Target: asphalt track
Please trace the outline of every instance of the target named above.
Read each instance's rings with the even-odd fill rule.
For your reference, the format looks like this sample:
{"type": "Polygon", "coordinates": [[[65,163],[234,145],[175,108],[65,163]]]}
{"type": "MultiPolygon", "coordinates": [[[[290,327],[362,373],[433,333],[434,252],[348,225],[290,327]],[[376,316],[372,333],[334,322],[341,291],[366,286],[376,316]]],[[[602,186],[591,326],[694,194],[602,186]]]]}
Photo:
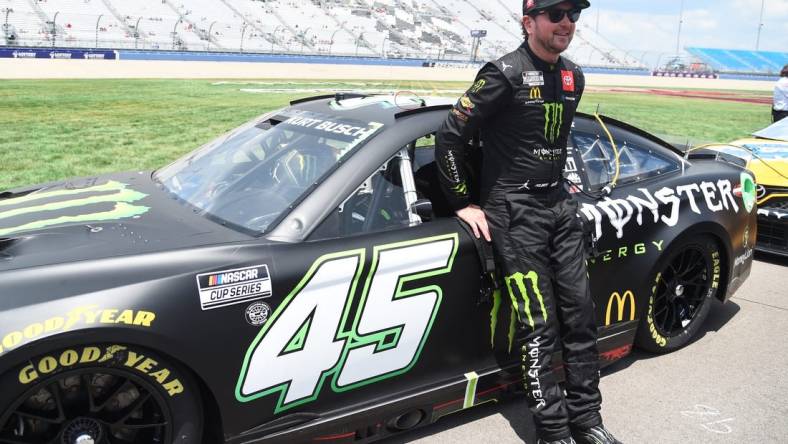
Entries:
{"type": "MultiPolygon", "coordinates": [[[[699,443],[788,443],[788,305],[788,258],[756,254],[751,276],[727,304],[715,303],[702,330],[693,343],[669,355],[654,355],[637,351],[602,372],[601,387],[604,399],[602,412],[605,423],[624,443],[672,444],[699,443]]],[[[523,400],[514,400],[503,403],[483,405],[443,418],[433,425],[386,440],[384,444],[407,443],[433,444],[444,443],[535,443],[532,421],[523,400]]]]}

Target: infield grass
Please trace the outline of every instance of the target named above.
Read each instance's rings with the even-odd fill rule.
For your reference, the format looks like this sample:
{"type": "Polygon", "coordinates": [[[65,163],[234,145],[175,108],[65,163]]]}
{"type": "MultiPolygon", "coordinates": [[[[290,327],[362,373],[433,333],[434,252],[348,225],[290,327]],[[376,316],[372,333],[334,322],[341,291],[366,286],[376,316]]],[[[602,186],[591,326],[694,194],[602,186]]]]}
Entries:
{"type": "MultiPolygon", "coordinates": [[[[434,94],[458,97],[469,84],[456,82],[387,82],[333,81],[324,83],[312,81],[235,81],[229,82],[198,80],[33,80],[29,81],[0,81],[0,190],[18,186],[115,171],[153,169],[166,164],[187,152],[259,114],[286,105],[291,99],[321,94],[338,89],[385,91],[411,90],[419,94],[434,94]]],[[[581,103],[580,111],[592,113],[599,107],[600,113],[626,122],[678,143],[698,143],[733,140],[768,125],[771,116],[768,105],[689,98],[657,96],[639,92],[616,93],[587,91],[581,103]]]]}

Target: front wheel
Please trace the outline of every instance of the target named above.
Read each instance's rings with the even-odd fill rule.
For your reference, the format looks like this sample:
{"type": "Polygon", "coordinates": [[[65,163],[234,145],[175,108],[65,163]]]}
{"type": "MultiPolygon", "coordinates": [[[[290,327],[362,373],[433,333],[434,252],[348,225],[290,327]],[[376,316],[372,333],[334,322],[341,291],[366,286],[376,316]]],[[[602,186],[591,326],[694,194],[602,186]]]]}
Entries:
{"type": "Polygon", "coordinates": [[[196,444],[201,441],[202,417],[198,389],[190,376],[176,365],[148,350],[128,345],[96,344],[56,350],[26,361],[0,377],[0,443],[78,444],[87,442],[99,444],[140,444],[160,443],[196,444]]]}
{"type": "Polygon", "coordinates": [[[646,312],[641,318],[636,338],[636,344],[641,348],[654,353],[669,353],[686,345],[701,327],[708,314],[713,299],[719,289],[721,262],[719,247],[711,237],[703,235],[680,241],[670,248],[652,280],[652,287],[646,312]]]}

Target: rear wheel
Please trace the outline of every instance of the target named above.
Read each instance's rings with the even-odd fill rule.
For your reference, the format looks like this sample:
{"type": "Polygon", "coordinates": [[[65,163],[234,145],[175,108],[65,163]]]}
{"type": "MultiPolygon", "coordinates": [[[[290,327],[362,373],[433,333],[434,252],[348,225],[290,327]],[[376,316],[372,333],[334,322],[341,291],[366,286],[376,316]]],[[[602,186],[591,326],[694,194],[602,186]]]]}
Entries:
{"type": "Polygon", "coordinates": [[[646,313],[642,316],[635,343],[641,348],[656,353],[666,353],[679,349],[688,343],[701,327],[710,310],[711,302],[718,290],[720,279],[720,257],[719,248],[714,240],[708,236],[702,235],[680,241],[670,248],[652,280],[652,289],[646,313]]]}
{"type": "Polygon", "coordinates": [[[0,378],[4,393],[0,396],[0,443],[73,444],[93,443],[98,444],[178,443],[183,444],[199,443],[201,439],[201,413],[198,393],[190,376],[171,363],[149,351],[130,346],[110,345],[91,345],[59,350],[31,359],[0,378]]]}

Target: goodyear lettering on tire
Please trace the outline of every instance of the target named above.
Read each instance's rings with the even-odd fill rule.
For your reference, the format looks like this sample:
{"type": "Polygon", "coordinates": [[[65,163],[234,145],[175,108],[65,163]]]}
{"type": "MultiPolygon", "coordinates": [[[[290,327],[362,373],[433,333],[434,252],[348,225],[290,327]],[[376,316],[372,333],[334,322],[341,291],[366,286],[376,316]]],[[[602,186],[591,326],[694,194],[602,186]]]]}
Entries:
{"type": "Polygon", "coordinates": [[[154,380],[171,398],[184,391],[184,387],[180,380],[174,375],[172,370],[148,356],[142,351],[121,345],[110,345],[108,346],[85,346],[68,349],[35,358],[20,369],[18,376],[20,384],[27,385],[37,382],[48,375],[61,371],[69,370],[81,366],[98,366],[126,368],[154,380]]]}
{"type": "Polygon", "coordinates": [[[718,289],[721,271],[721,264],[720,255],[718,251],[712,251],[713,273],[711,286],[711,289],[718,289]]]}
{"type": "Polygon", "coordinates": [[[650,333],[656,344],[661,347],[665,347],[667,343],[667,339],[660,334],[657,330],[654,324],[653,314],[654,306],[654,294],[656,294],[657,284],[661,277],[661,273],[657,273],[649,300],[647,317],[646,317],[649,328],[650,333]]]}

